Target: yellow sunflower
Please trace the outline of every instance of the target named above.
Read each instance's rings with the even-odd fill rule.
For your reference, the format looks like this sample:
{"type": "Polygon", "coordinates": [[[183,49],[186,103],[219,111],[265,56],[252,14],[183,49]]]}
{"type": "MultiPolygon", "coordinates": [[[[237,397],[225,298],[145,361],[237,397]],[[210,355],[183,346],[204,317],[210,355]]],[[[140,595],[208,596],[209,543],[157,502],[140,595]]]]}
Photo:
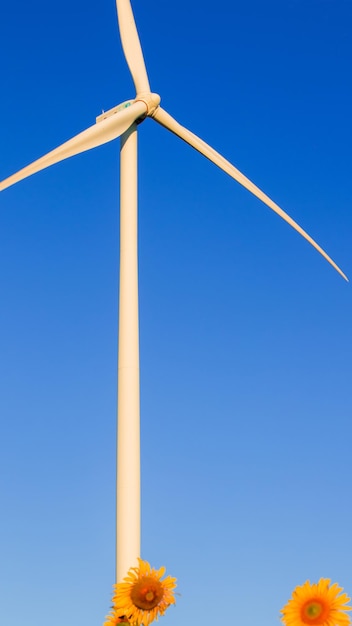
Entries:
{"type": "Polygon", "coordinates": [[[129,621],[126,616],[121,616],[116,614],[112,608],[112,614],[107,616],[105,623],[104,621],[104,626],[116,626],[119,624],[123,624],[127,626],[129,625],[129,621]]]}
{"type": "Polygon", "coordinates": [[[296,587],[293,592],[292,597],[281,611],[283,623],[287,626],[348,626],[350,623],[350,617],[344,612],[352,610],[352,607],[346,606],[350,599],[346,593],[340,594],[343,588],[339,587],[337,583],[330,585],[330,579],[320,579],[317,584],[311,584],[308,580],[301,586],[296,587]]]}
{"type": "Polygon", "coordinates": [[[171,604],[175,604],[175,599],[173,591],[176,586],[176,579],[168,576],[161,580],[166,568],[162,567],[158,570],[151,568],[150,564],[138,558],[139,566],[130,568],[127,575],[122,582],[115,585],[114,590],[112,613],[107,619],[104,626],[115,626],[123,621],[127,621],[136,626],[147,626],[159,616],[164,614],[166,610],[171,604]]]}

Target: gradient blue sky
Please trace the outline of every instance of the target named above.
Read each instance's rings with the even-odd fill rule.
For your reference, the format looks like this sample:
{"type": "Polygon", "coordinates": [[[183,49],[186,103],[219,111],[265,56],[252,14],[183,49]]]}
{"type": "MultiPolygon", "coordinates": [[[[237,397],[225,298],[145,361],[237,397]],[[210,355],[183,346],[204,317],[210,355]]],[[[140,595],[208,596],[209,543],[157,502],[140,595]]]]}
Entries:
{"type": "MultiPolygon", "coordinates": [[[[351,592],[352,289],[305,241],[255,198],[176,138],[148,119],[140,129],[140,301],[142,445],[142,557],[178,576],[180,597],[160,623],[170,626],[223,622],[245,626],[279,624],[278,612],[298,583],[329,576],[351,592]]],[[[3,192],[0,197],[0,474],[1,478],[0,565],[0,623],[5,626],[98,626],[108,611],[114,574],[116,350],[117,340],[119,142],[114,142],[51,168],[3,192]]],[[[296,219],[352,278],[351,147],[352,3],[348,0],[291,0],[273,1],[135,0],[133,4],[153,90],[161,94],[163,106],[178,120],[227,157],[296,219]]],[[[2,95],[0,102],[0,180],[95,122],[95,115],[135,95],[119,42],[114,0],[63,0],[59,3],[17,1],[2,6],[0,28],[2,95]]]]}

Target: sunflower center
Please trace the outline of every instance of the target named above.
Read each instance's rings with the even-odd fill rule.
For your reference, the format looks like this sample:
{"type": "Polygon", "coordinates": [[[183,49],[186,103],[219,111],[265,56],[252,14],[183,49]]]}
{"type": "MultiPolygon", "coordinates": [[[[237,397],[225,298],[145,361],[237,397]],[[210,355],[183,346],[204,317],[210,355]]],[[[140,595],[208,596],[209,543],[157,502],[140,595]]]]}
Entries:
{"type": "Polygon", "coordinates": [[[302,621],[306,624],[313,625],[318,625],[323,624],[326,618],[329,611],[328,607],[325,602],[320,599],[311,599],[302,605],[301,612],[301,617],[302,621]]]}
{"type": "Polygon", "coordinates": [[[131,590],[130,596],[133,603],[137,608],[144,610],[149,610],[158,605],[163,598],[164,594],[163,587],[159,580],[154,579],[149,576],[142,576],[133,586],[131,590]]]}

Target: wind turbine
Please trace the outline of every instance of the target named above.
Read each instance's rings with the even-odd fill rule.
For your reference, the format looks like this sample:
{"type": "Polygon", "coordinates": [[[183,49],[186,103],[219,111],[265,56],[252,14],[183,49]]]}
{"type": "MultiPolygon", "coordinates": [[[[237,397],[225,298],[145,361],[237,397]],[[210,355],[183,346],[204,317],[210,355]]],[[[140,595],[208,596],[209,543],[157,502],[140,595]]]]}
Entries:
{"type": "Polygon", "coordinates": [[[345,274],[318,244],[286,213],[253,183],[219,153],[190,131],[181,125],[160,106],[160,96],[151,92],[140,42],[131,6],[130,0],[116,0],[119,28],[124,53],[136,89],[136,97],[126,101],[97,117],[94,125],[1,182],[0,191],[56,163],[121,137],[120,158],[121,181],[120,194],[120,272],[119,315],[118,380],[117,512],[116,557],[117,570],[116,575],[117,581],[121,580],[140,554],[140,447],[139,418],[139,359],[138,304],[137,229],[137,128],[148,116],[179,137],[207,158],[239,183],[275,212],[300,234],[347,280],[345,274]]]}

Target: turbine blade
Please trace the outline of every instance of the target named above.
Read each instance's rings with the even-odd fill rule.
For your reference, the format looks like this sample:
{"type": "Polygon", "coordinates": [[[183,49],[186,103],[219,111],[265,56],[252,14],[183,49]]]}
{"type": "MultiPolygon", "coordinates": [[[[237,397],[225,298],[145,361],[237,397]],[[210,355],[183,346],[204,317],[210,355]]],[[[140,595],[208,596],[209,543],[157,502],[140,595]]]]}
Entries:
{"type": "Polygon", "coordinates": [[[137,119],[145,114],[147,108],[144,102],[138,101],[95,124],[24,168],[4,180],[0,182],[0,191],[54,164],[108,142],[122,135],[137,119]]]}
{"type": "Polygon", "coordinates": [[[149,82],[143,55],[139,37],[131,5],[130,0],[116,0],[119,28],[122,45],[126,61],[130,70],[137,94],[145,92],[150,92],[149,82]]]}
{"type": "Polygon", "coordinates": [[[190,131],[181,125],[164,110],[159,106],[152,117],[161,125],[179,137],[207,158],[239,183],[270,208],[292,227],[316,249],[347,282],[349,280],[337,265],[323,249],[285,212],[252,182],[228,161],[202,140],[190,131]]]}

